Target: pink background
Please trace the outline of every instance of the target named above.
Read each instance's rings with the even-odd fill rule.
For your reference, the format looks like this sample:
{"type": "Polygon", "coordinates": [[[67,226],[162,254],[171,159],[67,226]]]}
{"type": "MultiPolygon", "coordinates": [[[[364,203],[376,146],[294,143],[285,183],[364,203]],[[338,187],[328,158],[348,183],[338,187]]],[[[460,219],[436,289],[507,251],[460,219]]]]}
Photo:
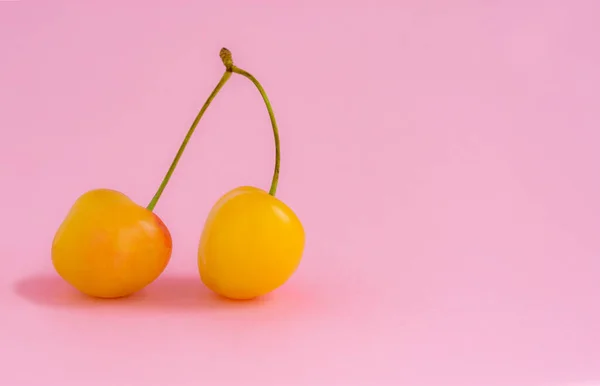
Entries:
{"type": "Polygon", "coordinates": [[[599,1],[406,1],[391,3],[301,1],[283,2],[51,1],[0,2],[0,174],[1,180],[0,385],[124,386],[209,385],[428,385],[511,386],[600,384],[600,241],[599,124],[600,78],[599,1]],[[197,276],[196,249],[203,223],[212,204],[226,191],[242,184],[269,187],[274,150],[268,117],[258,93],[246,79],[234,77],[209,109],[156,210],[172,231],[175,247],[172,262],[163,276],[143,293],[123,301],[96,302],[80,297],[58,279],[51,266],[49,252],[55,230],[78,195],[97,186],[119,189],[144,206],[150,200],[193,118],[223,72],[217,51],[223,46],[230,48],[238,65],[261,79],[274,105],[281,129],[283,159],[279,195],[303,219],[308,239],[302,267],[288,284],[262,301],[241,304],[218,300],[203,288],[197,276]]]}

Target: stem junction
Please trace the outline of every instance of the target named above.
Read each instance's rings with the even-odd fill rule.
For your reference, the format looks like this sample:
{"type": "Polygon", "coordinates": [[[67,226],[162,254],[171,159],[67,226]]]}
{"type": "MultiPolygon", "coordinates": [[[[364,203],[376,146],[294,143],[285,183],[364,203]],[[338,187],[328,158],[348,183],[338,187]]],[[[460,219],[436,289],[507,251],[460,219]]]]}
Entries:
{"type": "Polygon", "coordinates": [[[226,48],[222,48],[220,52],[221,59],[226,69],[220,80],[204,104],[193,122],[186,135],[157,191],[147,207],[151,212],[155,207],[170,179],[186,147],[198,124],[207,109],[216,96],[234,72],[235,73],[244,76],[254,84],[262,97],[268,111],[273,130],[275,145],[275,165],[269,194],[275,196],[279,177],[280,163],[280,144],[278,128],[272,107],[265,90],[255,77],[246,71],[234,65],[231,52],[226,48]]]}

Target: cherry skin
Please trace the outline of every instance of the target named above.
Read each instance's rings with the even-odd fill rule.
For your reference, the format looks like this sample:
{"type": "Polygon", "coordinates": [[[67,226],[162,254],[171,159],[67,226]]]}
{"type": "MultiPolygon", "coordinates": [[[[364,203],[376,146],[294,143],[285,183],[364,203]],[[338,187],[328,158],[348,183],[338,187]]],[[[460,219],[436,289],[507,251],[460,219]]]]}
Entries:
{"type": "Polygon", "coordinates": [[[172,251],[172,239],[169,231],[159,217],[149,210],[137,204],[120,192],[108,189],[96,189],[85,193],[78,198],[59,227],[53,240],[51,253],[53,266],[59,275],[68,283],[81,292],[93,297],[104,298],[117,298],[130,295],[142,289],[159,277],[169,263],[172,251]]]}
{"type": "Polygon", "coordinates": [[[213,207],[207,218],[200,240],[198,252],[198,266],[201,279],[207,288],[224,297],[239,300],[245,300],[258,297],[273,291],[285,283],[293,274],[301,262],[305,241],[304,229],[296,214],[283,202],[261,189],[246,186],[237,188],[224,195],[213,207]]]}

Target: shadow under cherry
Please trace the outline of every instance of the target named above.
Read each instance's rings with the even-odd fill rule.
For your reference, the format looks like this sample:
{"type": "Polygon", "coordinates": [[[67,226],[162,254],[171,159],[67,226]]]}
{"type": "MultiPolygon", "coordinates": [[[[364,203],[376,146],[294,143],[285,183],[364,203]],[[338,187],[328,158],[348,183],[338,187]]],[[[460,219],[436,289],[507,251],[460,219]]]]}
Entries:
{"type": "Polygon", "coordinates": [[[54,308],[84,309],[105,308],[123,308],[134,310],[192,312],[199,312],[213,310],[237,310],[244,309],[248,310],[271,309],[285,312],[285,310],[297,312],[305,308],[314,309],[317,298],[310,295],[310,291],[303,291],[297,287],[293,289],[281,289],[265,296],[250,300],[231,300],[220,296],[210,291],[203,285],[198,276],[170,275],[164,275],[142,290],[130,296],[116,299],[101,299],[90,297],[79,292],[69,285],[56,275],[45,274],[24,277],[15,283],[13,289],[16,295],[25,301],[38,306],[54,308]]]}
{"type": "Polygon", "coordinates": [[[117,307],[121,306],[128,307],[156,309],[196,310],[210,308],[221,308],[260,307],[273,300],[269,297],[243,301],[230,300],[219,296],[206,289],[197,276],[167,276],[161,277],[144,289],[130,296],[114,299],[101,299],[90,297],[77,291],[59,277],[52,275],[36,275],[23,278],[14,284],[14,291],[19,297],[28,302],[36,305],[57,308],[80,308],[117,307]]]}

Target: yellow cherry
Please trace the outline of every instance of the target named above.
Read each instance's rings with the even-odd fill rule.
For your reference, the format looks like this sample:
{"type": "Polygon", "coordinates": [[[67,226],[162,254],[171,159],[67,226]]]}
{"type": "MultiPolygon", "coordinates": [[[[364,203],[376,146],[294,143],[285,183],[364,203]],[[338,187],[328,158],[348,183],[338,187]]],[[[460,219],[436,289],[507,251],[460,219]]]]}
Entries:
{"type": "Polygon", "coordinates": [[[80,291],[90,296],[104,298],[117,298],[133,294],[154,281],[164,270],[170,259],[172,251],[172,240],[169,231],[153,210],[167,185],[186,146],[200,119],[214,98],[230,77],[231,73],[226,71],[216,87],[198,113],[156,193],[146,208],[139,206],[122,193],[108,189],[96,189],[83,194],[74,204],[56,233],[52,245],[52,262],[57,273],[67,282],[80,291]]]}
{"type": "Polygon", "coordinates": [[[269,100],[264,89],[254,76],[234,65],[230,51],[223,47],[220,55],[228,73],[238,74],[250,80],[256,86],[266,105],[272,125],[275,143],[275,166],[271,186],[269,192],[253,187],[239,187],[224,195],[214,206],[208,216],[200,240],[198,254],[198,267],[201,280],[211,290],[225,297],[233,299],[250,299],[261,296],[273,291],[285,283],[295,272],[301,261],[305,242],[305,234],[302,224],[294,212],[284,203],[275,197],[278,182],[280,165],[280,142],[276,120],[269,100]]]}
{"type": "Polygon", "coordinates": [[[301,261],[305,240],[304,229],[299,219],[287,205],[265,191],[252,187],[239,187],[224,195],[214,206],[208,216],[202,234],[198,254],[198,264],[201,280],[209,289],[225,297],[233,299],[250,299],[267,294],[284,284],[296,270],[301,261]]]}
{"type": "Polygon", "coordinates": [[[172,249],[172,241],[170,233],[160,218],[151,211],[136,204],[122,193],[108,189],[97,189],[85,193],[78,198],[59,227],[53,240],[51,252],[53,266],[59,275],[68,283],[83,293],[94,297],[105,298],[116,298],[129,295],[140,290],[155,280],[163,271],[170,260],[172,249]]]}

